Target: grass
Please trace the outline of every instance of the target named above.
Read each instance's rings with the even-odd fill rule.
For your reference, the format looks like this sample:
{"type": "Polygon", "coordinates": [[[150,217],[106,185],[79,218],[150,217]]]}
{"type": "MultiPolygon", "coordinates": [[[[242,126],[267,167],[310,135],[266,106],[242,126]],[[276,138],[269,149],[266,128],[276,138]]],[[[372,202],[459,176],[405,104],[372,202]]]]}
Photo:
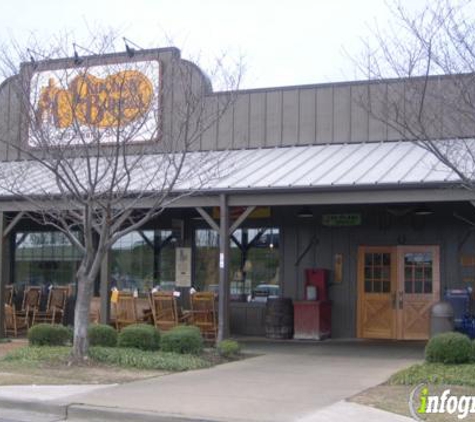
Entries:
{"type": "MultiPolygon", "coordinates": [[[[410,395],[415,386],[401,385],[394,385],[384,384],[373,388],[366,390],[351,398],[350,401],[367,406],[378,408],[390,412],[402,415],[411,418],[408,402],[410,395]]],[[[430,394],[440,394],[447,388],[451,389],[451,394],[458,395],[475,395],[474,387],[449,386],[443,385],[439,385],[435,387],[430,386],[430,394]]],[[[431,414],[426,420],[432,422],[454,422],[459,420],[455,415],[445,414],[431,414]]],[[[473,421],[473,416],[468,416],[464,421],[473,421]]]]}
{"type": "MultiPolygon", "coordinates": [[[[91,347],[89,350],[89,365],[96,363],[126,368],[134,368],[146,370],[178,371],[182,371],[206,368],[213,365],[209,360],[199,356],[160,352],[154,351],[144,351],[133,348],[91,347]]],[[[63,347],[59,346],[53,347],[43,346],[39,347],[31,346],[16,349],[6,354],[2,360],[7,363],[14,363],[29,366],[29,367],[41,365],[45,366],[67,364],[70,356],[71,347],[63,347]]]]}
{"type": "MultiPolygon", "coordinates": [[[[452,364],[430,363],[425,362],[421,364],[416,364],[394,373],[386,383],[367,390],[351,398],[350,401],[388,411],[406,416],[410,416],[408,401],[411,393],[415,386],[423,383],[428,384],[431,394],[440,394],[446,389],[450,389],[452,394],[459,395],[475,395],[475,364],[452,364]]],[[[450,422],[458,420],[456,416],[447,414],[442,414],[438,415],[431,415],[427,420],[438,422],[450,422]]]]}
{"type": "Polygon", "coordinates": [[[454,364],[424,363],[422,364],[417,364],[402,370],[392,375],[388,382],[389,385],[410,385],[414,386],[421,383],[453,385],[475,387],[475,364],[462,364],[458,365],[454,364]]]}
{"type": "Polygon", "coordinates": [[[57,346],[53,347],[45,346],[24,346],[8,351],[0,360],[0,385],[45,384],[60,384],[109,383],[126,382],[134,380],[159,376],[172,372],[192,370],[207,368],[224,361],[213,352],[204,353],[200,356],[152,351],[144,351],[136,349],[104,347],[90,347],[89,352],[89,359],[80,365],[70,365],[70,347],[57,346]]]}
{"type": "Polygon", "coordinates": [[[94,347],[89,350],[89,357],[94,361],[106,364],[122,367],[131,367],[140,369],[174,371],[182,371],[206,368],[213,366],[211,362],[199,356],[182,354],[137,350],[139,349],[125,348],[94,347]]]}
{"type": "Polygon", "coordinates": [[[89,352],[89,359],[79,364],[71,364],[70,356],[71,348],[66,346],[28,346],[26,341],[15,340],[10,343],[0,345],[0,385],[25,385],[29,384],[46,385],[77,384],[99,384],[120,383],[160,376],[173,372],[206,368],[243,357],[238,355],[232,359],[220,356],[215,350],[206,349],[199,355],[177,354],[158,351],[142,351],[137,349],[100,347],[90,347],[89,352]]]}
{"type": "Polygon", "coordinates": [[[24,364],[45,363],[67,363],[70,353],[70,347],[60,346],[49,347],[47,346],[29,346],[18,348],[7,353],[2,360],[8,362],[20,362],[24,364]]]}

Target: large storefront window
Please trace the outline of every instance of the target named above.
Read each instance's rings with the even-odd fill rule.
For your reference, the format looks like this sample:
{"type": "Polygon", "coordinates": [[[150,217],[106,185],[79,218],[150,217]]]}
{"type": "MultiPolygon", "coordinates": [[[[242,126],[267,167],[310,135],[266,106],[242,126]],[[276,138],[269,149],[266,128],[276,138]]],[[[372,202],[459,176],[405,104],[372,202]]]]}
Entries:
{"type": "Polygon", "coordinates": [[[41,286],[74,284],[76,279],[76,272],[81,258],[81,254],[79,250],[73,246],[64,234],[60,232],[42,232],[24,233],[18,232],[15,238],[15,257],[14,280],[18,287],[21,288],[27,285],[41,286]]]}
{"type": "Polygon", "coordinates": [[[195,271],[194,283],[196,288],[203,291],[217,291],[219,283],[219,237],[216,231],[209,229],[197,229],[195,232],[195,256],[194,260],[195,264],[195,271]]]}
{"type": "MultiPolygon", "coordinates": [[[[247,228],[237,230],[233,235],[230,245],[231,249],[230,264],[230,292],[232,300],[257,300],[261,297],[266,297],[270,295],[280,295],[279,269],[279,228],[247,228]]],[[[195,286],[201,290],[217,290],[219,282],[219,235],[211,229],[196,229],[195,234],[195,286]]]]}
{"type": "Polygon", "coordinates": [[[142,292],[148,292],[155,286],[159,286],[166,290],[174,288],[175,282],[175,239],[170,230],[146,230],[131,232],[120,239],[112,246],[112,286],[116,287],[120,290],[126,290],[142,292]]]}

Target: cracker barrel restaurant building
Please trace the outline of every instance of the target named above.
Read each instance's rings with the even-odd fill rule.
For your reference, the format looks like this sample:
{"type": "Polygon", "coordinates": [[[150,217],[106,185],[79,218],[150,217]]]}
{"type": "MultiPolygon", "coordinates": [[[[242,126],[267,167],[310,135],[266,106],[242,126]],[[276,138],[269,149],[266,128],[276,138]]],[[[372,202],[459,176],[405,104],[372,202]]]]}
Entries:
{"type": "MultiPolygon", "coordinates": [[[[196,65],[180,58],[180,51],[173,47],[124,53],[23,63],[19,73],[0,84],[0,175],[13,174],[33,159],[22,151],[41,154],[41,145],[31,140],[20,96],[27,85],[36,116],[54,119],[57,131],[67,130],[71,117],[58,82],[65,77],[70,88],[81,71],[91,81],[110,80],[102,94],[113,96],[113,74],[128,71],[134,87],[141,90],[144,108],[156,104],[160,120],[146,121],[135,136],[137,148],[160,145],[162,149],[150,148],[144,172],[151,171],[162,155],[175,151],[172,138],[185,92],[193,92],[211,118],[187,152],[187,160],[212,156],[220,170],[197,188],[181,184],[169,194],[176,197],[157,218],[119,239],[110,249],[101,267],[91,304],[91,320],[112,324],[115,318],[110,291],[133,292],[139,321],[147,314],[149,291],[179,291],[178,303],[185,311],[190,305],[190,290],[215,292],[231,335],[262,336],[303,339],[346,338],[410,340],[428,338],[431,306],[443,298],[445,289],[466,287],[475,284],[474,192],[465,188],[458,175],[438,160],[423,144],[376,115],[384,109],[383,98],[393,97],[405,105],[399,112],[410,114],[412,94],[421,83],[419,78],[295,86],[215,92],[206,75],[196,65]]],[[[0,188],[0,229],[3,236],[0,249],[1,299],[20,310],[26,290],[39,286],[45,308],[48,289],[55,286],[68,287],[68,298],[63,323],[71,323],[76,285],[76,274],[81,255],[64,234],[34,217],[35,209],[26,195],[16,195],[3,179],[0,188]]],[[[468,124],[453,125],[457,112],[436,103],[441,96],[433,95],[433,130],[430,136],[443,146],[461,143],[472,146],[475,129],[468,124]]],[[[29,195],[39,201],[51,177],[39,170],[26,170],[29,195]]],[[[427,91],[450,95],[453,77],[429,77],[427,91]]],[[[77,116],[86,126],[92,116],[100,130],[107,128],[107,114],[99,116],[90,108],[77,116]]],[[[134,199],[136,209],[147,210],[149,196],[134,199]]],[[[132,112],[123,124],[124,130],[136,117],[132,112]]],[[[205,163],[200,166],[203,173],[216,170],[205,163]]],[[[69,204],[58,194],[58,208],[69,204]]],[[[104,148],[114,140],[103,134],[104,148]]],[[[134,155],[134,144],[126,154],[134,155]]]]}

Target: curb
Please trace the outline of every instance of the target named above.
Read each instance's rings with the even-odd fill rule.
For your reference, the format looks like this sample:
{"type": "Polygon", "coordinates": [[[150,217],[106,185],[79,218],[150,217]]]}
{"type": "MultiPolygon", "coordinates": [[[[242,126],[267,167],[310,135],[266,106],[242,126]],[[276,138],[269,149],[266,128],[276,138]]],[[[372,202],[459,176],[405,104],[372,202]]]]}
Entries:
{"type": "Polygon", "coordinates": [[[138,422],[216,422],[216,420],[184,417],[178,415],[157,413],[153,412],[141,411],[133,409],[102,407],[78,404],[72,404],[67,407],[67,420],[72,419],[83,419],[89,421],[99,420],[102,421],[107,420],[121,422],[129,422],[131,421],[138,422]]]}
{"type": "Polygon", "coordinates": [[[72,419],[76,420],[80,419],[89,421],[93,421],[97,420],[101,421],[128,422],[132,421],[138,422],[218,422],[215,420],[196,418],[192,418],[170,414],[166,414],[114,407],[106,407],[94,406],[78,403],[52,403],[36,401],[28,401],[0,398],[0,408],[41,413],[56,416],[68,420],[72,419]]]}
{"type": "Polygon", "coordinates": [[[17,400],[4,398],[0,398],[0,408],[35,412],[48,414],[55,415],[65,418],[67,414],[67,404],[62,404],[45,402],[35,401],[17,400]]]}

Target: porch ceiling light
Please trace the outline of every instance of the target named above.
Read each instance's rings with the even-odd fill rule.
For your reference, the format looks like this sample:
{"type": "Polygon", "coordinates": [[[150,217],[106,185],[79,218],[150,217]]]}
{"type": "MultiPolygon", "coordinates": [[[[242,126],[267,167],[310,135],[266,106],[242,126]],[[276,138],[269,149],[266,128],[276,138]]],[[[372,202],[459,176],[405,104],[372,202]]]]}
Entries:
{"type": "Polygon", "coordinates": [[[431,215],[435,212],[433,210],[426,205],[424,204],[421,205],[415,208],[414,212],[413,210],[414,215],[423,216],[431,215]]]}
{"type": "Polygon", "coordinates": [[[313,211],[308,207],[303,207],[298,211],[297,216],[299,218],[312,218],[313,216],[313,211]]]}

